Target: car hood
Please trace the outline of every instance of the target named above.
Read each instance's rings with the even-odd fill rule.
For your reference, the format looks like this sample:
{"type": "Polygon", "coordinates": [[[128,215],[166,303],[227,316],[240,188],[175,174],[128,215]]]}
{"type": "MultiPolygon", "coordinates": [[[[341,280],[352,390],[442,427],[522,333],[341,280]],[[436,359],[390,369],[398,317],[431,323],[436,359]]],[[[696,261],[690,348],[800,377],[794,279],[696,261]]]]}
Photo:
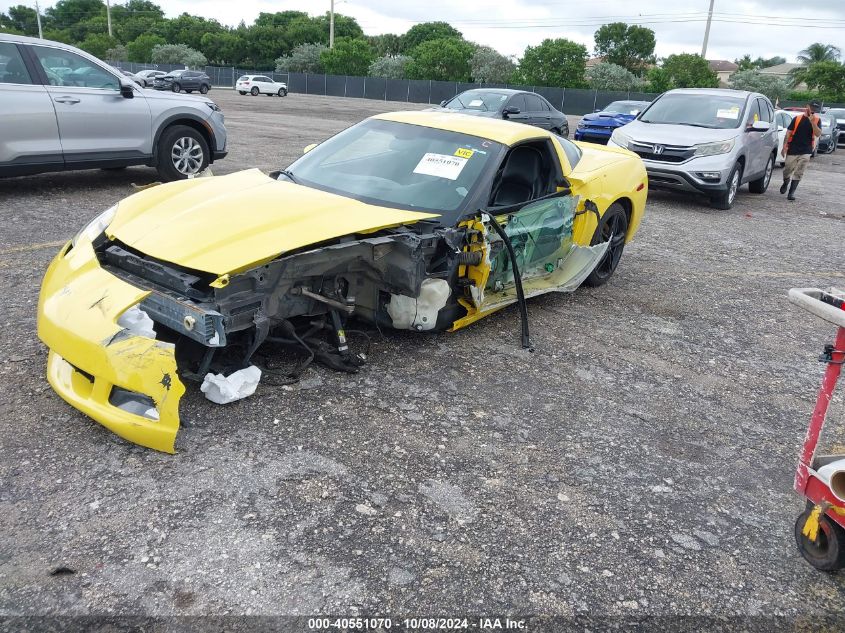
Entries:
{"type": "Polygon", "coordinates": [[[107,230],[108,236],[150,256],[185,267],[219,275],[238,272],[271,260],[286,252],[349,234],[373,232],[388,227],[418,222],[438,215],[382,207],[288,182],[276,181],[255,168],[222,177],[198,178],[152,187],[128,198],[120,203],[114,220],[107,230]]]}
{"type": "Polygon", "coordinates": [[[615,113],[594,113],[584,115],[582,121],[587,122],[594,127],[616,127],[625,125],[634,119],[636,115],[631,115],[615,113]]]}
{"type": "Polygon", "coordinates": [[[729,129],[716,129],[674,124],[662,124],[646,123],[639,121],[634,121],[627,125],[622,132],[636,141],[668,145],[689,146],[702,143],[721,141],[733,138],[741,134],[741,130],[737,128],[729,129]]]}

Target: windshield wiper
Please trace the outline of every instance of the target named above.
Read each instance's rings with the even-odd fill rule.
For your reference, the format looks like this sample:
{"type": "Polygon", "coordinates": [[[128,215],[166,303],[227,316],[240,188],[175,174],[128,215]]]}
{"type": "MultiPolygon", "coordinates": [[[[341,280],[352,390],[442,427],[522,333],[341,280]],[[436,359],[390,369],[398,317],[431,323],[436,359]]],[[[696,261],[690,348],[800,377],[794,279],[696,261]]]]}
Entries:
{"type": "Polygon", "coordinates": [[[717,129],[716,126],[694,123],[679,122],[675,124],[681,125],[697,127],[711,129],[717,129]]]}
{"type": "Polygon", "coordinates": [[[293,173],[288,170],[279,170],[277,173],[284,176],[289,179],[289,180],[295,184],[299,184],[298,180],[296,178],[293,174],[293,173]]]}

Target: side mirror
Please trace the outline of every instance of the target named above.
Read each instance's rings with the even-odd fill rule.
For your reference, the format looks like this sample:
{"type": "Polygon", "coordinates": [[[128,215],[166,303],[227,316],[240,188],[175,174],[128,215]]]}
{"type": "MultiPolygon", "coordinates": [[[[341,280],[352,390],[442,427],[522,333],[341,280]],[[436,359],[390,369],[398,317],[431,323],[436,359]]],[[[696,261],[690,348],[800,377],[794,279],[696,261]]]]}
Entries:
{"type": "Polygon", "coordinates": [[[317,146],[317,143],[313,143],[308,145],[303,148],[303,154],[306,154],[312,150],[317,146]]]}
{"type": "Polygon", "coordinates": [[[519,108],[515,106],[509,106],[503,109],[503,115],[506,119],[508,115],[520,114],[519,113],[521,112],[519,108]]]}
{"type": "Polygon", "coordinates": [[[597,108],[592,112],[597,113],[598,113],[602,111],[602,109],[598,108],[597,108]]]}
{"type": "Polygon", "coordinates": [[[771,127],[771,123],[763,120],[759,120],[750,125],[749,131],[754,131],[763,132],[768,131],[771,127]]]}
{"type": "Polygon", "coordinates": [[[129,99],[134,98],[134,84],[126,79],[120,78],[120,93],[122,97],[129,99]]]}
{"type": "Polygon", "coordinates": [[[442,100],[439,105],[444,108],[448,101],[446,100],[442,100]]]}

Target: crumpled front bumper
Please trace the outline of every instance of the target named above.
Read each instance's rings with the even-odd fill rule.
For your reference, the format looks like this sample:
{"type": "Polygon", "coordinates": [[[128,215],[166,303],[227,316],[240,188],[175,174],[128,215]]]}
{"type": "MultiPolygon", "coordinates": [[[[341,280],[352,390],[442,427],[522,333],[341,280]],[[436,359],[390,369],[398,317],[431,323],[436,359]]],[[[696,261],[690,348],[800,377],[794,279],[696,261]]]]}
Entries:
{"type": "Polygon", "coordinates": [[[175,345],[131,333],[116,323],[121,314],[141,301],[149,293],[117,278],[100,267],[90,243],[84,242],[71,249],[68,243],[50,264],[42,283],[38,311],[38,336],[49,348],[47,378],[54,390],[67,402],[120,436],[134,443],[163,452],[173,453],[179,423],[178,406],[185,389],[177,374],[175,345]],[[120,403],[115,394],[125,396],[127,392],[151,398],[155,408],[139,415],[120,403]]]}

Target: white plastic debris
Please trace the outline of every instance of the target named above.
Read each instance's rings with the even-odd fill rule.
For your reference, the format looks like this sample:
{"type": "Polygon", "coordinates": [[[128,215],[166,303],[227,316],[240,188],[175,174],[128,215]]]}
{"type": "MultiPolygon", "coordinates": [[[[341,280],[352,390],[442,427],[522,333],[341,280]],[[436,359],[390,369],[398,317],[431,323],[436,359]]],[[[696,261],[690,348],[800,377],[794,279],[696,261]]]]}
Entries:
{"type": "Polygon", "coordinates": [[[137,306],[133,306],[124,312],[117,320],[118,325],[128,330],[134,335],[155,339],[156,335],[154,328],[154,322],[142,309],[137,306]]]}
{"type": "Polygon", "coordinates": [[[254,393],[261,377],[261,370],[254,365],[235,372],[227,377],[222,374],[207,373],[200,388],[207,399],[218,404],[227,404],[248,397],[254,393]]]}

